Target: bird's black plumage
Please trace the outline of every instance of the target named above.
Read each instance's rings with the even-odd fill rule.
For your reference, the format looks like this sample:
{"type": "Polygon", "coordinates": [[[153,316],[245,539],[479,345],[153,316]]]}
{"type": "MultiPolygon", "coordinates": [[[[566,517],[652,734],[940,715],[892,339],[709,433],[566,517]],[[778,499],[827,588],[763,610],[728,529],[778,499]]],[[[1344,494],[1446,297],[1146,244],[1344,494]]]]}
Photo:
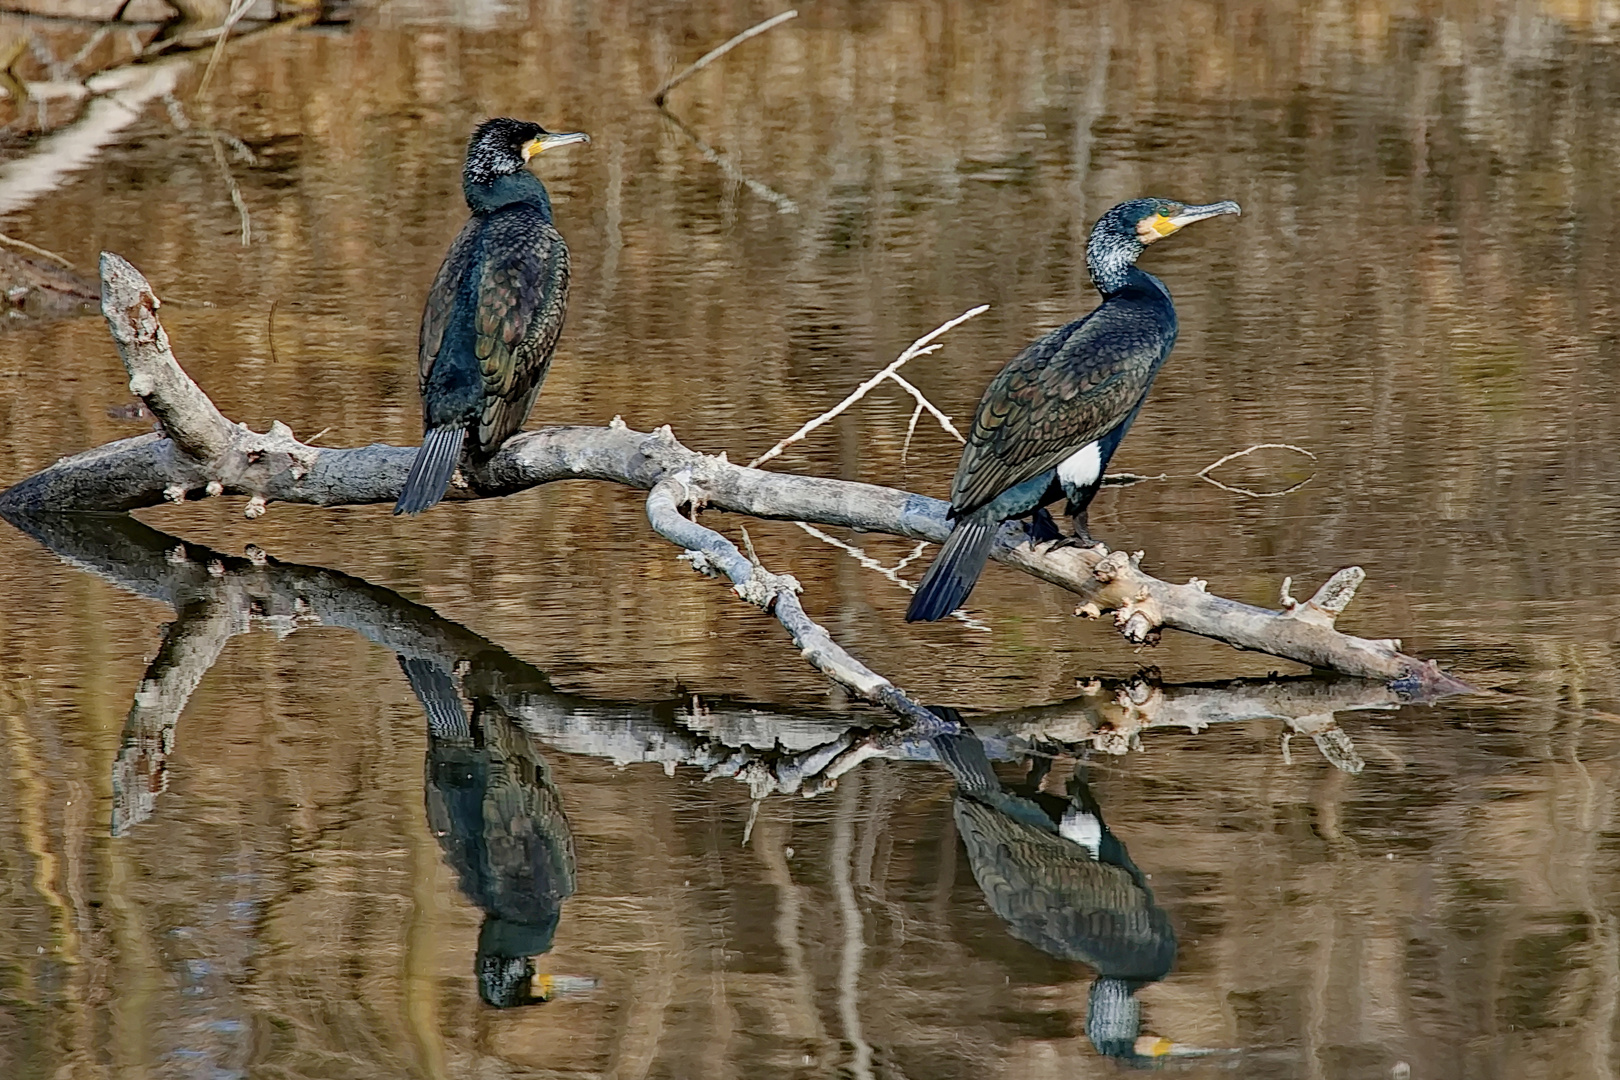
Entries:
{"type": "Polygon", "coordinates": [[[1165,199],[1140,199],[1115,206],[1094,225],[1087,247],[1088,270],[1104,301],[1087,316],[1059,328],[1026,347],[999,372],[982,395],[952,486],[950,515],[956,526],[918,588],[906,615],[907,621],[931,621],[945,616],[966,600],[984,567],[996,531],[1004,520],[1022,517],[1067,494],[1077,539],[1089,543],[1085,513],[1101,482],[1104,468],[1128,430],[1176,338],[1177,321],[1169,293],[1159,280],[1134,265],[1146,245],[1202,218],[1240,211],[1234,202],[1192,206],[1165,199]]]}
{"type": "Polygon", "coordinates": [[[534,123],[498,117],[480,125],[470,139],[463,175],[463,191],[471,216],[452,244],[429,291],[419,334],[419,384],[423,405],[424,439],[395,508],[395,513],[418,513],[440,501],[464,450],[478,461],[487,458],[522,426],[538,395],[563,326],[569,283],[569,261],[566,243],[553,225],[551,203],[543,183],[525,167],[528,158],[545,148],[588,139],[583,133],[550,133],[534,123]]]}
{"type": "Polygon", "coordinates": [[[490,702],[475,697],[469,718],[451,672],[434,660],[401,656],[398,660],[426,714],[429,726],[424,796],[429,824],[457,875],[462,892],[485,913],[475,958],[480,996],[489,1005],[502,1008],[545,1000],[534,991],[534,956],[550,951],[563,904],[575,891],[576,860],[571,828],[549,769],[528,736],[490,702]]]}
{"type": "Polygon", "coordinates": [[[1015,937],[1056,958],[1087,963],[1098,973],[1088,1001],[1086,1030],[1099,1052],[1128,1060],[1137,1060],[1141,1020],[1135,990],[1162,978],[1173,968],[1178,942],[1169,919],[1121,842],[1109,829],[1080,768],[1069,780],[1065,797],[1041,790],[1034,770],[1027,784],[1004,786],[993,771],[981,741],[964,725],[960,733],[933,737],[934,750],[957,782],[953,813],[972,873],[989,907],[1015,937]]]}

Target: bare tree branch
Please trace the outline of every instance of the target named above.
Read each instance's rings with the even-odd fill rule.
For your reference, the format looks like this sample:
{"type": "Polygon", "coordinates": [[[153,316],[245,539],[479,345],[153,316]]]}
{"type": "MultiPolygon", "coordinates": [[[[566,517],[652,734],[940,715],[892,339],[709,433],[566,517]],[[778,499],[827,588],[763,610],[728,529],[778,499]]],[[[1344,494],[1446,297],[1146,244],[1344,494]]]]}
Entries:
{"type": "MultiPolygon", "coordinates": [[[[355,449],[318,448],[301,443],[279,421],[264,435],[228,421],[179,367],[157,320],[151,288],[131,265],[104,255],[104,311],[131,378],[131,388],[163,423],[164,432],[115,442],[63,459],[0,494],[0,510],[122,510],[224,494],[248,496],[246,515],[256,518],[271,500],[329,506],[395,501],[416,449],[377,445],[355,449]]],[[[487,464],[465,471],[466,487],[452,487],[451,500],[505,496],[563,478],[611,481],[651,492],[667,479],[680,480],[680,505],[721,509],[767,519],[811,522],[940,542],[950,533],[945,502],[877,485],[759,471],[687,449],[665,427],[646,435],[617,422],[605,428],[552,428],[523,433],[509,440],[487,464]]],[[[1399,641],[1356,638],[1336,630],[1334,605],[1323,603],[1278,612],[1211,595],[1201,580],[1175,586],[1141,570],[1141,555],[1093,549],[1031,547],[1018,523],[1005,524],[991,554],[1003,563],[1081,595],[1079,614],[1095,617],[1109,611],[1127,640],[1147,645],[1167,626],[1340,673],[1392,681],[1425,694],[1469,689],[1430,664],[1401,652],[1399,641]]],[[[649,505],[667,535],[697,524],[649,505]]],[[[682,545],[703,551],[716,535],[703,528],[700,541],[682,545]]],[[[793,632],[815,633],[812,623],[793,632]]]]}
{"type": "MultiPolygon", "coordinates": [[[[842,413],[884,380],[895,376],[899,368],[918,356],[934,352],[940,347],[935,340],[962,323],[988,310],[990,305],[979,305],[944,323],[915,341],[895,360],[862,383],[837,405],[802,426],[795,432],[749,463],[749,468],[754,468],[778,456],[790,446],[806,437],[809,433],[842,413]]],[[[932,410],[946,428],[961,441],[962,437],[938,410],[932,410]]],[[[912,391],[922,406],[924,401],[921,394],[901,379],[902,385],[912,391]]]]}
{"type": "Polygon", "coordinates": [[[881,675],[876,674],[838,645],[824,628],[808,617],[799,601],[800,584],[794,577],[770,573],[756,557],[745,557],[728,539],[681,514],[680,507],[698,505],[682,474],[659,480],[646,501],[649,522],[658,534],[683,548],[694,569],[712,576],[723,574],[733,582],[734,591],[743,599],[775,617],[785,627],[805,658],[826,676],[868,702],[882,706],[920,731],[948,726],[881,675]]]}

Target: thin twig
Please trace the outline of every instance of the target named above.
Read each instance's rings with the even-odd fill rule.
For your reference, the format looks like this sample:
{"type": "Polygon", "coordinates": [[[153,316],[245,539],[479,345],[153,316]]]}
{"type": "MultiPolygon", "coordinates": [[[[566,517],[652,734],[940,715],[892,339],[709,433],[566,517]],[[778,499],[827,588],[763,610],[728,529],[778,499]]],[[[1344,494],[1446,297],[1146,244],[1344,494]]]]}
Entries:
{"type": "Polygon", "coordinates": [[[960,443],[965,444],[966,439],[955,426],[949,417],[932,404],[916,387],[897,373],[891,372],[887,377],[913,396],[919,407],[926,410],[935,417],[942,427],[960,443]]]}
{"type": "Polygon", "coordinates": [[[193,98],[194,101],[201,101],[208,87],[215,69],[222,55],[230,33],[236,24],[247,12],[256,0],[234,0],[232,7],[219,31],[219,35],[193,98]]]}
{"type": "Polygon", "coordinates": [[[77,268],[67,259],[53,252],[0,232],[0,242],[54,262],[71,271],[77,272],[77,268]]]}
{"type": "Polygon", "coordinates": [[[1223,490],[1258,498],[1280,497],[1297,490],[1314,479],[1314,474],[1282,490],[1273,492],[1259,492],[1238,486],[1228,485],[1208,475],[1213,470],[1230,461],[1261,449],[1278,448],[1298,452],[1314,461],[1318,459],[1314,453],[1292,444],[1272,443],[1254,444],[1243,450],[1228,454],[1192,475],[1197,478],[1205,481],[1223,490]]]}
{"type": "Polygon", "coordinates": [[[270,354],[270,360],[273,366],[279,363],[274,340],[274,317],[278,298],[272,298],[267,313],[267,319],[266,332],[268,347],[270,354]]]}
{"type": "Polygon", "coordinates": [[[939,346],[930,344],[937,338],[964,322],[988,310],[990,305],[984,304],[973,308],[939,326],[914,342],[893,362],[861,384],[839,404],[806,424],[746,466],[755,469],[762,463],[778,456],[789,446],[801,440],[818,427],[839,415],[905,364],[918,356],[933,352],[939,346]]]}
{"type": "Polygon", "coordinates": [[[224,143],[218,133],[210,129],[209,138],[215,159],[225,181],[231,201],[237,210],[241,221],[241,245],[247,247],[252,243],[252,228],[250,214],[239,187],[230,169],[229,163],[226,157],[224,143]]]}
{"type": "Polygon", "coordinates": [[[652,99],[654,104],[661,108],[670,90],[741,43],[797,16],[797,10],[789,10],[755,25],[735,36],[703,56],[660,86],[655,92],[652,99]]]}
{"type": "Polygon", "coordinates": [[[902,468],[906,464],[910,443],[913,437],[917,423],[923,410],[923,404],[919,401],[908,421],[906,436],[902,447],[901,462],[902,468]]]}
{"type": "MultiPolygon", "coordinates": [[[[877,572],[910,593],[914,593],[917,587],[900,577],[898,571],[918,557],[926,547],[926,543],[919,542],[913,552],[893,568],[887,567],[860,548],[838,539],[801,520],[795,524],[812,536],[851,555],[863,567],[877,572]]],[[[951,612],[952,617],[956,618],[970,628],[988,633],[992,628],[959,609],[951,612]]]]}

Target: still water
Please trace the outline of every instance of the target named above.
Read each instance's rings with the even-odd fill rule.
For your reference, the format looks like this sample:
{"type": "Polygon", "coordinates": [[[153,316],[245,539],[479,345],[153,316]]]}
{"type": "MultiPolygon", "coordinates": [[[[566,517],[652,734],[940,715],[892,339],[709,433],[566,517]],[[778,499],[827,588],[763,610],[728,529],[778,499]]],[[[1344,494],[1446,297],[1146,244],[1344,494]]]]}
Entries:
{"type": "MultiPolygon", "coordinates": [[[[1138,654],[1050,588],[993,566],[972,598],[977,621],[905,626],[906,593],[847,553],[788,524],[748,524],[764,559],[806,582],[805,606],[867,664],[974,722],[977,740],[897,745],[801,662],[774,623],[695,574],[649,532],[638,496],[583,481],[399,520],[382,507],[332,511],[279,507],[252,523],[224,502],[0,530],[0,1075],[8,1077],[1084,1077],[1117,1075],[1164,1043],[1219,1053],[1156,1058],[1176,1075],[1351,1078],[1613,1077],[1620,1066],[1620,794],[1619,555],[1620,60],[1612,5],[1564,3],[825,3],[736,50],[652,108],[651,91],[701,52],[778,9],[751,4],[392,2],[356,5],[347,25],[269,30],[233,42],[200,95],[203,60],[186,61],[79,169],[25,193],[0,170],[0,228],[91,268],[101,248],[129,257],[159,288],[177,355],[230,417],[334,445],[416,442],[415,335],[423,293],[460,222],[459,155],[475,121],[499,112],[594,136],[541,162],[575,267],[568,328],[532,422],[670,424],[688,446],[750,460],[947,318],[990,303],[906,375],[959,421],[1018,346],[1094,305],[1081,256],[1090,221],[1121,198],[1238,199],[1245,215],[1192,228],[1143,258],[1176,295],[1182,337],[1114,468],[1167,478],[1103,492],[1091,527],[1165,577],[1270,605],[1285,574],[1312,583],[1353,562],[1370,575],[1344,628],[1391,637],[1496,694],[1423,705],[1180,635],[1138,654]],[[1253,455],[1221,475],[1282,498],[1236,496],[1190,476],[1222,455],[1264,441],[1307,448],[1253,455]],[[506,1009],[531,963],[557,1000],[506,1009]]],[[[0,335],[0,483],[66,454],[140,431],[103,321],[90,313],[12,321],[0,335]]],[[[884,388],[773,465],[945,494],[958,449],[925,418],[906,447],[910,399],[884,388]]],[[[44,79],[40,48],[84,73],[128,54],[129,42],[76,23],[3,15],[0,34],[36,38],[18,73],[44,79]]],[[[29,156],[54,104],[6,104],[2,169],[29,156]]],[[[888,567],[914,553],[910,542],[839,534],[888,567]]]]}

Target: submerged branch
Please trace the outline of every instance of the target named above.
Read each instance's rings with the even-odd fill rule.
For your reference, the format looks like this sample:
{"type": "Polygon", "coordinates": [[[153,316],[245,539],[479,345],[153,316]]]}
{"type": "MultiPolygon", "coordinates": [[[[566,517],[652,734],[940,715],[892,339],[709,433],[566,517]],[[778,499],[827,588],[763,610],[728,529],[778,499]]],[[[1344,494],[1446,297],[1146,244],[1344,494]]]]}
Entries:
{"type": "MultiPolygon", "coordinates": [[[[108,254],[104,261],[105,313],[130,375],[132,389],[162,422],[165,431],[111,443],[58,461],[0,494],[0,509],[117,511],[224,494],[247,496],[246,515],[256,517],[270,501],[333,506],[394,502],[416,452],[409,447],[320,448],[301,443],[278,421],[263,435],[226,419],[180,368],[156,317],[150,286],[128,262],[108,254]]],[[[616,422],[605,428],[550,428],[515,435],[487,464],[465,470],[466,486],[452,486],[449,499],[498,498],[564,478],[611,481],[650,492],[666,479],[681,478],[684,505],[725,510],[766,519],[812,522],[941,543],[950,532],[944,501],[870,484],[766,472],[688,449],[665,427],[647,435],[616,422]]],[[[1283,612],[1259,608],[1210,594],[1199,579],[1177,586],[1143,572],[1140,556],[1097,549],[1031,547],[1021,526],[1008,522],[997,537],[993,558],[1081,596],[1081,615],[1113,614],[1115,624],[1132,643],[1148,644],[1167,626],[1343,674],[1393,681],[1423,694],[1461,692],[1469,688],[1425,662],[1401,652],[1399,641],[1365,639],[1340,633],[1333,624],[1338,608],[1309,603],[1283,612]]]]}

